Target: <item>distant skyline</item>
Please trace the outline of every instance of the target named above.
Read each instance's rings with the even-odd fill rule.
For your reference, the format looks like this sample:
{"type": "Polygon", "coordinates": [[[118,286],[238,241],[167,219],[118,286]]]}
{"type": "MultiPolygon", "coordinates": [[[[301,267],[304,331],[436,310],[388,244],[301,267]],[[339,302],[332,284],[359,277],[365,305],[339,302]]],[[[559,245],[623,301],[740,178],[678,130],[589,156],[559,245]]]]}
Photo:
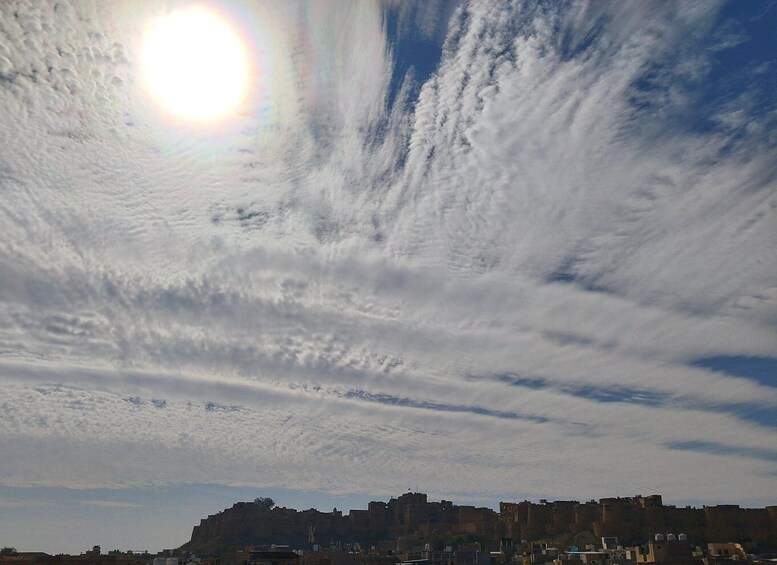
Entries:
{"type": "Polygon", "coordinates": [[[777,505],[777,33],[777,2],[608,2],[251,0],[191,1],[0,1],[0,454],[0,547],[76,553],[92,547],[157,550],[183,544],[197,520],[241,500],[271,495],[280,505],[355,508],[418,488],[432,498],[491,505],[501,500],[591,498],[661,493],[669,504],[777,505]]]}
{"type": "MultiPolygon", "coordinates": [[[[237,502],[249,502],[260,496],[272,497],[277,506],[304,510],[312,508],[325,512],[336,509],[347,515],[350,510],[366,509],[371,501],[388,501],[405,493],[399,492],[382,496],[344,495],[336,496],[318,491],[300,491],[276,488],[259,490],[248,487],[230,487],[213,484],[191,484],[122,489],[91,489],[86,492],[54,487],[33,490],[1,487],[0,526],[4,541],[0,545],[14,547],[19,551],[42,551],[50,554],[65,553],[77,555],[99,544],[106,553],[112,549],[157,552],[178,547],[190,539],[193,527],[209,516],[230,508],[237,502]],[[165,530],[158,529],[160,522],[165,524],[165,530]]],[[[522,502],[526,497],[473,499],[428,495],[429,501],[450,500],[457,505],[470,505],[489,508],[498,512],[500,502],[522,502]]],[[[664,497],[664,504],[681,507],[695,504],[689,499],[671,500],[664,497]]],[[[625,497],[662,493],[612,493],[603,497],[625,497]]],[[[572,496],[565,498],[586,502],[593,499],[589,496],[572,496]]],[[[560,497],[548,497],[550,503],[560,497]]],[[[531,499],[537,504],[541,499],[531,499]]]]}

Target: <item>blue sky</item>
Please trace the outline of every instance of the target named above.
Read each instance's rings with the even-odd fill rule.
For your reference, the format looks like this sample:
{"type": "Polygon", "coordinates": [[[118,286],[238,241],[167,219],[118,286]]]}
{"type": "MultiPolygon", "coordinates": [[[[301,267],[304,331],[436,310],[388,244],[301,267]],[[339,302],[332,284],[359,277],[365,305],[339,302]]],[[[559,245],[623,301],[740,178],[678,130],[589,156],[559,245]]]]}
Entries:
{"type": "Polygon", "coordinates": [[[777,251],[777,6],[760,2],[579,3],[484,1],[206,2],[238,36],[251,71],[240,104],[213,122],[186,121],[164,106],[145,82],[144,40],[154,23],[191,9],[191,2],[1,2],[0,8],[0,343],[0,547],[77,553],[91,547],[156,550],[183,544],[201,518],[240,501],[268,495],[287,507],[355,508],[417,488],[433,498],[495,507],[500,500],[593,498],[658,493],[673,504],[777,504],[777,251]]]}

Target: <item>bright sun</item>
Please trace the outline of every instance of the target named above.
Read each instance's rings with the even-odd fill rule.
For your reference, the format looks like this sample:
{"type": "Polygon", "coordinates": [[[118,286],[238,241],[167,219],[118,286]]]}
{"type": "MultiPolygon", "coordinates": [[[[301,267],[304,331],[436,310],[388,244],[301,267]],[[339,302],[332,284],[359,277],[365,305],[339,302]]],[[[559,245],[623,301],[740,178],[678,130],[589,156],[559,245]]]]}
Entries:
{"type": "Polygon", "coordinates": [[[145,38],[143,54],[143,68],[148,89],[168,112],[182,119],[193,121],[212,121],[223,117],[236,107],[244,97],[248,78],[248,63],[244,48],[239,38],[226,22],[215,13],[202,7],[173,13],[149,25],[145,38]]]}

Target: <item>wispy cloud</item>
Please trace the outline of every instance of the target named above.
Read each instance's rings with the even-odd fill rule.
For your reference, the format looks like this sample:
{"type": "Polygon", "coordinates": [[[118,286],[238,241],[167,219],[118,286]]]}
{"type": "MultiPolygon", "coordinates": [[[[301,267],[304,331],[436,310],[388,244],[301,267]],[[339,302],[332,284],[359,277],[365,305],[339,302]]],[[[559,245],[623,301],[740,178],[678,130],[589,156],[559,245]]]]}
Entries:
{"type": "Polygon", "coordinates": [[[83,500],[78,503],[89,506],[93,506],[105,508],[117,508],[134,509],[143,508],[145,505],[126,502],[117,501],[111,500],[83,500]]]}
{"type": "Polygon", "coordinates": [[[16,509],[37,508],[45,507],[54,505],[54,503],[34,500],[20,500],[0,499],[0,508],[16,509]]]}
{"type": "Polygon", "coordinates": [[[715,442],[705,441],[686,441],[682,442],[674,442],[666,445],[671,449],[697,451],[707,453],[729,455],[759,459],[773,462],[777,461],[777,450],[761,449],[732,445],[728,445],[715,442]]]}
{"type": "Polygon", "coordinates": [[[688,483],[699,500],[720,500],[720,481],[732,479],[726,498],[768,501],[777,392],[769,371],[777,348],[777,261],[774,254],[775,182],[774,96],[750,83],[723,102],[710,87],[732,49],[746,49],[750,30],[718,3],[560,5],[506,2],[373,3],[236,3],[224,14],[239,28],[263,72],[249,104],[217,130],[179,129],[165,122],[143,91],[138,69],[139,29],[162,8],[132,2],[0,7],[0,175],[0,451],[16,454],[0,461],[2,484],[123,487],[184,481],[326,490],[333,493],[397,493],[411,477],[435,490],[473,498],[495,495],[575,496],[569,484],[591,496],[651,490],[685,500],[688,483]],[[426,49],[423,60],[411,58],[416,44],[426,49]]]}

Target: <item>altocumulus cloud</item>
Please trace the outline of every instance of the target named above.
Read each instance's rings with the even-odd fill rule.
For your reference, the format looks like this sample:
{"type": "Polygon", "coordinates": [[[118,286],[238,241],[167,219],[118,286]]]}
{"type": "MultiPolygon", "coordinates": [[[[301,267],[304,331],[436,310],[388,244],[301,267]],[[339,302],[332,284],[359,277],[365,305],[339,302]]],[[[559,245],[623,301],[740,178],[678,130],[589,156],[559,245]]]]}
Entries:
{"type": "Polygon", "coordinates": [[[754,38],[746,22],[775,16],[767,10],[741,18],[729,5],[708,2],[557,4],[502,2],[436,2],[434,11],[416,4],[352,2],[237,2],[228,13],[264,72],[245,108],[216,131],[167,124],[143,91],[138,60],[143,24],[163,10],[150,3],[4,3],[0,7],[0,276],[0,453],[0,480],[5,486],[130,487],[174,482],[213,483],[348,493],[395,493],[420,482],[437,497],[590,496],[659,491],[674,499],[773,503],[775,376],[730,374],[707,359],[773,359],[777,346],[775,97],[766,90],[775,62],[754,57],[737,70],[766,78],[743,83],[725,61],[754,38]],[[426,51],[414,66],[408,41],[426,51]]]}

